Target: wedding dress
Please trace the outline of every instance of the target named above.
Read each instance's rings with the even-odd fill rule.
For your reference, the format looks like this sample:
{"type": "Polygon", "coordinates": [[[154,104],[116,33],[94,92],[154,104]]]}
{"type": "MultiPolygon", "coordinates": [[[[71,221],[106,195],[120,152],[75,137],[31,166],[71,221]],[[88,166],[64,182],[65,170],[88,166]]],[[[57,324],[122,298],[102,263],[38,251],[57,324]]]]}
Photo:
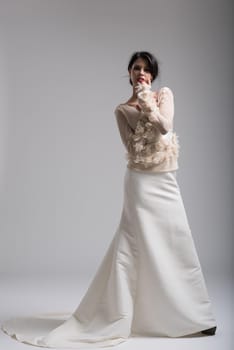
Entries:
{"type": "MultiPolygon", "coordinates": [[[[176,170],[168,170],[172,166],[177,170],[177,161],[171,157],[178,157],[175,137],[173,146],[169,149],[162,137],[162,148],[158,142],[156,146],[168,153],[168,161],[159,164],[160,171],[137,170],[132,167],[126,167],[124,178],[123,204],[121,216],[117,229],[98,269],[84,296],[74,312],[68,315],[59,315],[55,314],[31,317],[11,319],[3,323],[1,327],[4,332],[22,342],[42,347],[67,349],[71,348],[80,349],[114,346],[123,342],[133,336],[178,337],[202,331],[216,326],[216,321],[185,210],[176,175],[176,170]],[[166,164],[164,171],[161,164],[166,164]]],[[[133,113],[130,122],[136,120],[136,111],[132,108],[122,106],[119,110],[119,124],[123,141],[130,148],[128,135],[133,135],[132,130],[126,122],[125,113],[128,117],[133,113]]],[[[137,136],[134,140],[137,152],[129,160],[137,167],[144,154],[140,146],[141,139],[137,136]]],[[[144,125],[139,125],[138,129],[139,133],[144,132],[144,125]]],[[[161,163],[162,153],[156,161],[161,163]]],[[[152,156],[148,153],[146,161],[152,156]]],[[[149,138],[153,135],[150,129],[149,138]]],[[[146,124],[147,128],[151,125],[146,124]]]]}

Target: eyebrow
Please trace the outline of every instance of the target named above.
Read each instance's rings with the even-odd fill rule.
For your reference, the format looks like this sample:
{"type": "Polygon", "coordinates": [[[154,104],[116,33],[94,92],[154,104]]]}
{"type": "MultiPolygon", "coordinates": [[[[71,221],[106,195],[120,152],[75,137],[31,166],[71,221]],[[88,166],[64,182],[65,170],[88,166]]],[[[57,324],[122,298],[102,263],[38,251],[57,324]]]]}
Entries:
{"type": "MultiPolygon", "coordinates": [[[[148,65],[143,68],[145,69],[150,69],[150,67],[148,65]]],[[[136,68],[134,67],[141,67],[139,66],[141,65],[137,64],[132,67],[136,68]]]]}

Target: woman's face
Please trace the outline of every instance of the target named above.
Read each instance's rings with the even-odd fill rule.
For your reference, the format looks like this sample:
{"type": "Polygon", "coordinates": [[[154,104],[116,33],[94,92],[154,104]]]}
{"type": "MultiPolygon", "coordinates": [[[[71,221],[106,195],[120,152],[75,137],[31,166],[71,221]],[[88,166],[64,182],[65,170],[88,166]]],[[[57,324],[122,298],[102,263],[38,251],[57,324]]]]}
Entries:
{"type": "Polygon", "coordinates": [[[147,61],[141,58],[138,58],[133,64],[130,70],[129,71],[129,76],[131,79],[134,88],[136,85],[136,84],[140,82],[140,83],[144,82],[150,85],[151,85],[152,77],[147,61]]]}

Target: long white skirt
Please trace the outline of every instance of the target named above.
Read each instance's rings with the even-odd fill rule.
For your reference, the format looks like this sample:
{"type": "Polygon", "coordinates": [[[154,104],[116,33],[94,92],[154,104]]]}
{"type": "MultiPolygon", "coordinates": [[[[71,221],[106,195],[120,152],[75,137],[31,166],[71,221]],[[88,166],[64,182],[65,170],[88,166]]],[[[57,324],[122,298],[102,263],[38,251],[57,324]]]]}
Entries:
{"type": "Polygon", "coordinates": [[[216,322],[191,232],[176,177],[176,171],[156,173],[140,172],[127,168],[124,179],[124,198],[122,214],[119,225],[103,259],[87,291],[76,310],[71,315],[50,315],[46,318],[39,317],[10,319],[1,326],[5,332],[20,341],[42,347],[72,348],[81,349],[99,347],[113,346],[125,341],[131,336],[153,336],[178,337],[194,333],[216,326],[216,322]]]}

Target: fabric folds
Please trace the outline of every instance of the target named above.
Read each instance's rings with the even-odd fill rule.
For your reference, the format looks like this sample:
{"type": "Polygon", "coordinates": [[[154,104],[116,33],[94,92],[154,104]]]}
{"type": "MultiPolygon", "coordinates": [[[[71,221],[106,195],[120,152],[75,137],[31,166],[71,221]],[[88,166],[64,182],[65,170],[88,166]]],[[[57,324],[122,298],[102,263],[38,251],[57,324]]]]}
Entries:
{"type": "Polygon", "coordinates": [[[45,315],[9,320],[2,325],[2,329],[8,334],[23,342],[42,347],[67,349],[71,348],[80,349],[114,346],[126,341],[130,336],[153,336],[178,337],[194,333],[215,326],[216,322],[213,312],[212,307],[184,207],[175,171],[156,173],[139,172],[132,169],[126,168],[124,179],[124,191],[123,206],[120,221],[112,240],[95,275],[79,305],[71,315],[45,315]]]}

